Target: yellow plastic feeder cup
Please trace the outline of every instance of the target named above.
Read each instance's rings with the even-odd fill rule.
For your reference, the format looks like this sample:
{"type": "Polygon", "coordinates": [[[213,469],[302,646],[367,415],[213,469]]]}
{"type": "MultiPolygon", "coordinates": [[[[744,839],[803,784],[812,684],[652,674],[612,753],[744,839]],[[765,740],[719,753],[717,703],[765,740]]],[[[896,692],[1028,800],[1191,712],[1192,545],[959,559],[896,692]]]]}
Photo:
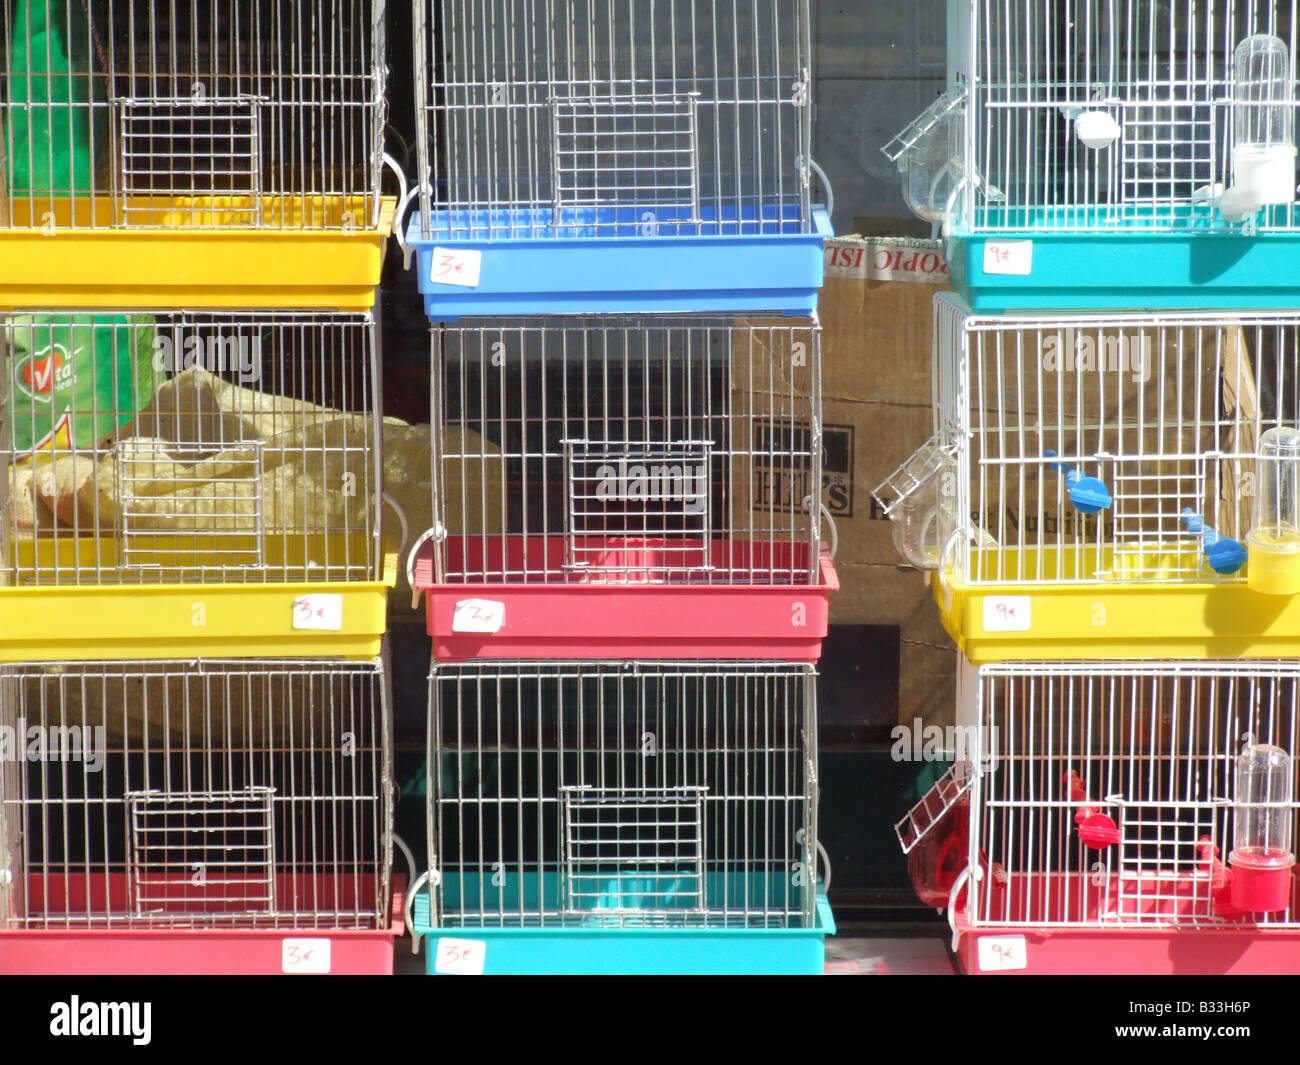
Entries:
{"type": "Polygon", "coordinates": [[[1277,538],[1269,537],[1257,537],[1252,534],[1247,537],[1248,566],[1246,575],[1248,587],[1254,591],[1270,595],[1300,595],[1300,538],[1294,537],[1277,538]]]}

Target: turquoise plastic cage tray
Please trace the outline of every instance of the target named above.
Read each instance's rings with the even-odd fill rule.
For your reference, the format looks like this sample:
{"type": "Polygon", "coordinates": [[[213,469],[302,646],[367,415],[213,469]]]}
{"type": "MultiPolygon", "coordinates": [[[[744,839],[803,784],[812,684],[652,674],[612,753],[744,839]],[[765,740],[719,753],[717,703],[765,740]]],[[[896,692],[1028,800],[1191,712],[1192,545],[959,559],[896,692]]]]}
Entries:
{"type": "Polygon", "coordinates": [[[1265,223],[1277,225],[1300,223],[1292,208],[1271,208],[1254,235],[1246,235],[1241,226],[1228,227],[1204,206],[1183,208],[1168,217],[1168,230],[1149,230],[1161,220],[1144,215],[1142,231],[1126,225],[1126,217],[1095,209],[1089,211],[1062,209],[1029,217],[1022,210],[985,218],[979,235],[956,235],[947,245],[951,284],[976,313],[1052,310],[1292,309],[1300,306],[1300,232],[1265,228],[1265,223]]]}
{"type": "Polygon", "coordinates": [[[421,215],[411,217],[406,242],[416,251],[419,287],[431,322],[451,322],[471,316],[499,317],[562,314],[755,313],[806,317],[815,311],[823,277],[824,241],[834,234],[826,209],[814,207],[812,232],[802,232],[799,205],[774,206],[760,213],[709,215],[700,223],[658,208],[651,223],[638,208],[609,208],[566,211],[558,225],[554,210],[433,212],[431,235],[424,235],[421,215]],[[470,240],[457,236],[468,231],[485,235],[470,240]]]}
{"type": "MultiPolygon", "coordinates": [[[[654,893],[639,894],[621,877],[605,901],[591,906],[590,917],[556,914],[553,926],[513,916],[511,911],[537,911],[538,876],[526,878],[521,906],[519,879],[512,874],[496,887],[485,877],[445,877],[441,889],[450,908],[466,892],[480,909],[490,897],[498,906],[499,923],[432,927],[427,889],[414,898],[412,930],[425,938],[426,972],[431,975],[460,972],[490,975],[606,975],[631,974],[821,975],[825,966],[825,938],[836,931],[826,894],[818,891],[813,928],[710,927],[694,923],[688,910],[669,920],[661,908],[638,924],[635,914],[613,910],[615,899],[624,907],[670,905],[661,879],[654,893]]],[[[543,873],[541,888],[548,898],[558,898],[561,880],[556,872],[543,873]]],[[[720,880],[710,875],[710,895],[720,880]]]]}

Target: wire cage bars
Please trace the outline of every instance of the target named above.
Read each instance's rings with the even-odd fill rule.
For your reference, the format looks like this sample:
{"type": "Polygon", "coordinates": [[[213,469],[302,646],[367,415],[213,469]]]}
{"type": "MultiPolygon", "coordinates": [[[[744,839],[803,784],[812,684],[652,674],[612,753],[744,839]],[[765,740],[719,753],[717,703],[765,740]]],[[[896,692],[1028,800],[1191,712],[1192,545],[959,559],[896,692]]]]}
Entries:
{"type": "Polygon", "coordinates": [[[555,662],[437,665],[430,678],[430,856],[438,875],[432,925],[451,934],[469,928],[581,930],[621,928],[802,929],[813,927],[817,788],[815,686],[813,667],[765,663],[555,662]]]}
{"type": "Polygon", "coordinates": [[[1283,895],[1268,912],[1243,912],[1233,882],[1246,876],[1242,812],[1251,799],[1238,763],[1243,752],[1266,744],[1284,754],[1285,780],[1263,806],[1267,822],[1286,828],[1282,849],[1294,848],[1294,767],[1289,755],[1296,747],[1300,664],[1294,661],[1206,661],[1130,662],[1015,664],[981,667],[978,684],[982,758],[970,778],[970,863],[982,872],[968,881],[967,918],[970,928],[1061,927],[1108,929],[1222,930],[1236,925],[1249,932],[1297,928],[1292,855],[1284,855],[1283,895]]]}
{"type": "Polygon", "coordinates": [[[935,300],[935,437],[877,490],[907,558],[926,568],[942,568],[958,582],[983,586],[1158,582],[1243,583],[1250,577],[1247,557],[1257,498],[1272,482],[1257,475],[1265,434],[1297,425],[1300,405],[1295,369],[1300,351],[1300,318],[1290,312],[1052,315],[980,318],[955,297],[942,293],[935,300]]]}
{"type": "Polygon", "coordinates": [[[818,573],[821,445],[819,328],[815,320],[783,322],[729,318],[563,318],[482,321],[432,329],[435,517],[446,532],[435,555],[439,583],[551,583],[808,584],[818,573]]]}
{"type": "Polygon", "coordinates": [[[161,4],[129,0],[32,0],[8,6],[0,20],[5,78],[0,114],[4,153],[0,227],[45,230],[72,228],[369,230],[380,222],[379,186],[385,118],[384,0],[258,0],[237,4],[192,0],[161,4]]]}
{"type": "Polygon", "coordinates": [[[608,0],[417,0],[416,77],[424,238],[440,235],[452,240],[606,236],[616,238],[696,234],[812,232],[809,178],[811,59],[807,0],[746,0],[740,3],[608,0]]]}
{"type": "Polygon", "coordinates": [[[370,315],[276,312],[37,313],[0,315],[7,370],[0,398],[0,433],[9,458],[2,535],[7,583],[25,585],[208,583],[375,580],[381,570],[379,500],[382,481],[377,336],[370,315]]]}
{"type": "Polygon", "coordinates": [[[0,734],[9,750],[0,762],[2,931],[192,929],[216,928],[386,930],[389,926],[391,823],[389,718],[382,663],[320,660],[156,661],[0,665],[0,734]]]}

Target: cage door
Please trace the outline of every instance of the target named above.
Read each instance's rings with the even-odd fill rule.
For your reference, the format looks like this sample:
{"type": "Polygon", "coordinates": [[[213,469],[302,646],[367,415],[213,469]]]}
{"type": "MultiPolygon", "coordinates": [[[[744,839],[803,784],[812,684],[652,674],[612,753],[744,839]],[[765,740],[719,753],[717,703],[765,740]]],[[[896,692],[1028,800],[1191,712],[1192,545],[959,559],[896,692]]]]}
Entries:
{"type": "Polygon", "coordinates": [[[904,854],[908,854],[928,835],[930,831],[944,820],[962,797],[969,791],[975,780],[974,768],[968,761],[956,761],[894,827],[904,854]]]}
{"type": "Polygon", "coordinates": [[[1117,860],[1118,888],[1115,897],[1118,919],[1126,924],[1214,918],[1212,853],[1219,843],[1216,814],[1228,801],[1195,802],[1191,801],[1133,802],[1114,796],[1108,801],[1118,808],[1120,840],[1117,860]]]}
{"type": "Polygon", "coordinates": [[[706,909],[705,838],[704,802],[709,790],[704,787],[646,788],[603,788],[587,786],[571,786],[560,789],[564,837],[562,874],[566,912],[577,915],[634,913],[638,915],[700,913],[706,909]]]}

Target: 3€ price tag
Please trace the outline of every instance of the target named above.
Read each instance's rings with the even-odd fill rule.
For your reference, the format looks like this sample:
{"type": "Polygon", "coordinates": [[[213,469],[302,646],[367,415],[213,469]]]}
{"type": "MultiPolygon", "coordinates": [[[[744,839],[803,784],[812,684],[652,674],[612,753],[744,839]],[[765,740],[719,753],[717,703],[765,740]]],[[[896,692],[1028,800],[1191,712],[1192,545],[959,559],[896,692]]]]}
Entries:
{"type": "Polygon", "coordinates": [[[282,941],[282,972],[286,974],[329,974],[331,970],[331,940],[322,938],[287,938],[282,941]]]}
{"type": "Polygon", "coordinates": [[[433,252],[429,278],[433,283],[472,288],[478,287],[481,279],[482,259],[482,252],[474,250],[463,250],[435,247],[433,252]]]}
{"type": "Polygon", "coordinates": [[[300,597],[294,600],[293,617],[293,628],[298,629],[307,629],[331,631],[340,631],[342,627],[343,600],[341,594],[325,593],[317,593],[300,597]]]}
{"type": "Polygon", "coordinates": [[[437,940],[435,962],[435,972],[440,974],[455,975],[483,975],[486,958],[487,942],[443,937],[437,940]]]}
{"type": "Polygon", "coordinates": [[[1031,627],[1031,599],[1027,596],[989,596],[983,600],[983,627],[986,632],[1028,632],[1031,627]]]}
{"type": "Polygon", "coordinates": [[[500,602],[480,599],[470,599],[456,602],[452,625],[453,632],[472,633],[495,633],[500,631],[504,624],[505,604],[500,602]]]}
{"type": "Polygon", "coordinates": [[[1021,935],[980,937],[977,943],[979,969],[984,972],[1011,971],[1027,969],[1026,939],[1021,935]]]}
{"type": "Polygon", "coordinates": [[[1032,273],[1033,253],[1033,240],[1015,240],[1013,241],[990,241],[985,244],[984,261],[984,273],[991,275],[1009,275],[1028,276],[1032,273]]]}

